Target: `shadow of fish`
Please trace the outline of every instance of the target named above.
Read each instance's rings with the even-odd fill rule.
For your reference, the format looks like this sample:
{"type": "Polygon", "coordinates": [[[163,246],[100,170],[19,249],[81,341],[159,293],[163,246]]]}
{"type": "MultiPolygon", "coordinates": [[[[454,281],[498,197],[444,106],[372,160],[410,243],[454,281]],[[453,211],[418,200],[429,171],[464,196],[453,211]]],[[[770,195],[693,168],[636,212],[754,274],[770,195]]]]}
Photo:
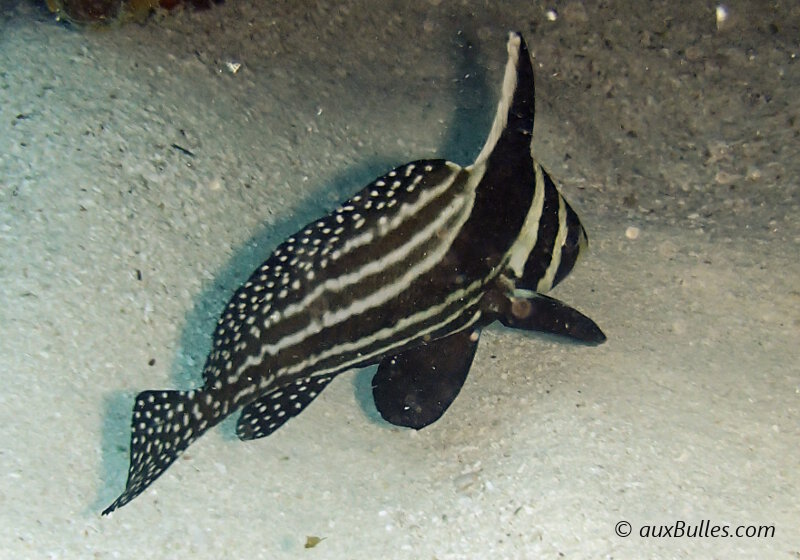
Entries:
{"type": "Polygon", "coordinates": [[[200,389],[188,391],[144,391],[137,396],[133,410],[129,471],[125,491],[102,513],[107,514],[131,501],[161,475],[190,444],[228,415],[242,409],[236,432],[243,441],[267,436],[309,405],[334,376],[346,370],[379,364],[371,386],[378,411],[389,423],[419,429],[437,420],[457,396],[471,367],[482,327],[497,320],[510,328],[559,334],[592,344],[606,339],[592,319],[544,294],[569,274],[588,241],[576,214],[558,191],[550,177],[533,158],[531,146],[534,117],[534,77],[529,53],[521,35],[511,32],[507,45],[508,57],[498,109],[486,143],[474,163],[466,168],[441,159],[415,161],[394,169],[361,190],[332,213],[314,221],[283,242],[232,296],[217,324],[200,389]]]}

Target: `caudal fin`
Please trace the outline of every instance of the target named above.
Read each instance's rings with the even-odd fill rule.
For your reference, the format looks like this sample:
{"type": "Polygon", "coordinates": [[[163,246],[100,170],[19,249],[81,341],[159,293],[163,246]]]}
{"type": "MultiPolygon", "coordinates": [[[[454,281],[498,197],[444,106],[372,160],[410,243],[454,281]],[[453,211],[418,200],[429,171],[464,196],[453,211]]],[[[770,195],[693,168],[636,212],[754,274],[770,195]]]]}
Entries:
{"type": "Polygon", "coordinates": [[[212,406],[213,402],[204,391],[145,391],[138,395],[134,406],[131,427],[130,464],[125,491],[108,507],[102,513],[106,515],[131,501],[141,493],[169,467],[187,447],[208,429],[219,421],[219,409],[212,406]]]}

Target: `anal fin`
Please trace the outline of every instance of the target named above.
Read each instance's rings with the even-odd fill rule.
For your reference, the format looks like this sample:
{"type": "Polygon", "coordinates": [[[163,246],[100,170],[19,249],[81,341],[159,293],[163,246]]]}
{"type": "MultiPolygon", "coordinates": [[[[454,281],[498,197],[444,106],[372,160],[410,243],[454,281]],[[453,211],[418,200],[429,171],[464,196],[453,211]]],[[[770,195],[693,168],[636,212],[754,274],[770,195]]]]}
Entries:
{"type": "Polygon", "coordinates": [[[313,401],[332,379],[332,376],[305,376],[297,379],[272,391],[244,408],[237,423],[237,436],[242,440],[252,440],[268,436],[283,425],[291,418],[298,415],[313,401]]]}
{"type": "Polygon", "coordinates": [[[466,379],[474,357],[481,330],[473,328],[465,330],[405,351],[400,354],[384,358],[380,363],[372,382],[373,395],[377,409],[385,420],[395,425],[420,429],[438,420],[457,396],[466,379]]]}

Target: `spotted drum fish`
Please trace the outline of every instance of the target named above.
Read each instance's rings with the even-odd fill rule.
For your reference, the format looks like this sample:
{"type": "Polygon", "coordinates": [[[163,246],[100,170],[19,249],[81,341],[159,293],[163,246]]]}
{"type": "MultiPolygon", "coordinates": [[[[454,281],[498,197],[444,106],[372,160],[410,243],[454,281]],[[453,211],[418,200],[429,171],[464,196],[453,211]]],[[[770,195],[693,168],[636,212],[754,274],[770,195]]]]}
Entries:
{"type": "Polygon", "coordinates": [[[242,410],[236,431],[240,440],[266,437],[310,404],[338,373],[375,364],[379,365],[371,387],[378,411],[389,423],[420,429],[439,419],[458,394],[470,369],[482,328],[497,320],[511,328],[562,335],[587,343],[601,343],[606,337],[592,320],[561,302],[543,295],[569,273],[587,244],[586,231],[545,170],[533,159],[531,146],[534,121],[534,77],[529,52],[520,34],[511,33],[500,102],[488,139],[473,165],[465,167],[440,159],[414,161],[390,171],[361,190],[332,213],[314,221],[283,242],[232,296],[217,324],[203,374],[203,387],[188,391],[146,391],[137,395],[133,411],[129,472],[125,491],[102,513],[107,514],[131,501],[161,475],[191,443],[230,414],[242,410]]]}

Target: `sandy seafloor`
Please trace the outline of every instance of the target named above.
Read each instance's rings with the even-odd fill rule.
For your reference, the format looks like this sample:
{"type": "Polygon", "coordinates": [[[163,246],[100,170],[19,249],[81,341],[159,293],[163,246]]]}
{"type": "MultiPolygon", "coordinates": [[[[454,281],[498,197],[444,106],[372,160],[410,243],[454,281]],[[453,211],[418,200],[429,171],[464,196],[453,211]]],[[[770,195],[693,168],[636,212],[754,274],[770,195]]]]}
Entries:
{"type": "Polygon", "coordinates": [[[233,0],[208,12],[185,12],[97,32],[57,24],[41,6],[21,0],[5,0],[0,26],[0,558],[460,559],[465,558],[798,558],[800,554],[800,266],[800,9],[791,2],[731,2],[720,26],[711,2],[626,2],[590,3],[486,2],[272,2],[233,0]],[[456,402],[440,421],[419,433],[382,422],[369,399],[370,370],[341,375],[310,408],[269,438],[241,444],[230,421],[204,436],[144,494],[106,519],[98,514],[124,487],[128,458],[128,428],[133,396],[142,389],[196,387],[217,316],[232,292],[281,240],[393,166],[424,157],[445,157],[467,165],[479,151],[495,111],[509,28],[523,31],[535,56],[537,80],[536,154],[582,217],[593,251],[552,294],[580,308],[603,326],[609,341],[600,347],[584,347],[495,327],[485,330],[470,377],[456,402]],[[643,525],[774,525],[774,536],[765,538],[641,538],[643,525]],[[627,539],[614,534],[623,519],[633,527],[627,539]],[[308,535],[324,539],[314,548],[304,548],[308,535]]]}

